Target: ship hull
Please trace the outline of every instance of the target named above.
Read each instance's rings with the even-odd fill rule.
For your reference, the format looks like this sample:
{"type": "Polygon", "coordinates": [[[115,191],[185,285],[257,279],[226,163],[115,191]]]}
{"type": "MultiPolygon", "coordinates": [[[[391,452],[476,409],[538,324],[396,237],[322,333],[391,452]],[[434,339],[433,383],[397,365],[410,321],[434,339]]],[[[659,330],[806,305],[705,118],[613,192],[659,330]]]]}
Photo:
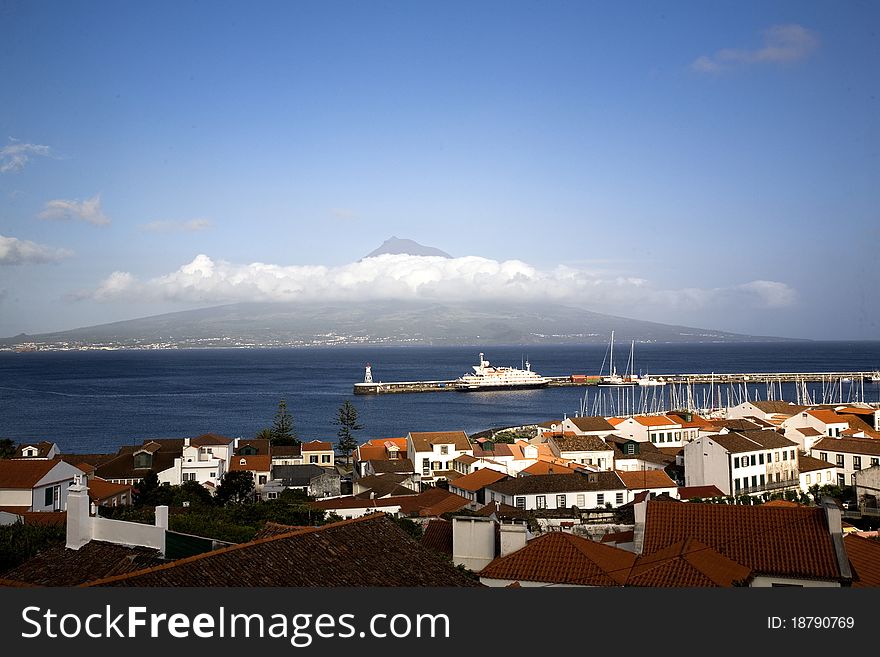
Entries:
{"type": "Polygon", "coordinates": [[[540,382],[538,383],[506,384],[472,384],[460,383],[456,384],[455,389],[462,392],[500,391],[507,390],[513,390],[536,389],[547,387],[549,382],[540,382]]]}

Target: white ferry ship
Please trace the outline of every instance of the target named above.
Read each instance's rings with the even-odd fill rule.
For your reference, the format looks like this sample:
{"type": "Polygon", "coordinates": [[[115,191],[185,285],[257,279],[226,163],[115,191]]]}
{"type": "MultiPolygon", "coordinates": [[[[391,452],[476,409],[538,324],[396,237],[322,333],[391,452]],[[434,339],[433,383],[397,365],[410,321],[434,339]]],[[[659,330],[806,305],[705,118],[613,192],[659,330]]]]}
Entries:
{"type": "Polygon", "coordinates": [[[479,365],[472,366],[474,374],[466,374],[457,379],[454,383],[456,390],[470,391],[540,388],[549,385],[550,379],[531,371],[529,362],[525,361],[525,369],[520,369],[508,367],[493,367],[484,357],[482,351],[479,355],[479,365]]]}

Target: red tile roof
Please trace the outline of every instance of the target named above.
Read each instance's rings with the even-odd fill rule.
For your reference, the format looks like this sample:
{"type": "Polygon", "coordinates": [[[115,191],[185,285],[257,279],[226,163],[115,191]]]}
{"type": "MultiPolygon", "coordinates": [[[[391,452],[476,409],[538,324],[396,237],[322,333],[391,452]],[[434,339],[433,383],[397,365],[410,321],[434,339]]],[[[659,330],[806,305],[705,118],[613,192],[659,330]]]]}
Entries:
{"type": "Polygon", "coordinates": [[[230,472],[231,471],[269,472],[271,469],[271,457],[268,455],[250,455],[248,456],[234,456],[231,460],[229,467],[230,472]]]}
{"type": "Polygon", "coordinates": [[[472,449],[470,442],[464,431],[445,431],[443,432],[412,432],[408,435],[412,440],[415,450],[421,452],[428,451],[432,451],[433,445],[452,444],[456,450],[465,451],[472,449]]]}
{"type": "Polygon", "coordinates": [[[130,485],[112,483],[98,477],[94,477],[88,481],[88,492],[91,501],[98,503],[112,497],[128,492],[130,493],[133,487],[130,485]]]}
{"type": "Polygon", "coordinates": [[[421,541],[423,546],[451,556],[453,553],[453,523],[439,518],[430,520],[424,529],[421,541]]]}
{"type": "Polygon", "coordinates": [[[313,440],[314,441],[306,442],[301,444],[301,450],[305,452],[306,451],[332,451],[333,447],[332,443],[313,440]]]}
{"type": "Polygon", "coordinates": [[[577,468],[565,466],[561,462],[557,463],[540,460],[527,468],[523,469],[519,475],[537,475],[560,474],[577,474],[577,468]]]}
{"type": "Polygon", "coordinates": [[[650,416],[638,415],[631,418],[643,426],[650,427],[658,427],[679,425],[678,420],[665,415],[655,416],[650,416]]]}
{"type": "Polygon", "coordinates": [[[458,478],[450,485],[456,488],[474,492],[482,489],[486,486],[506,478],[506,474],[487,468],[483,468],[476,471],[458,478]]]}
{"type": "Polygon", "coordinates": [[[468,499],[440,488],[433,487],[427,489],[418,495],[401,498],[401,512],[410,515],[418,515],[424,517],[438,516],[447,513],[460,511],[471,503],[468,499]]]}
{"type": "Polygon", "coordinates": [[[647,555],[689,538],[698,540],[736,562],[752,569],[755,573],[802,578],[839,580],[841,576],[823,508],[817,507],[781,508],[754,506],[648,501],[643,552],[647,555]]]}
{"type": "Polygon", "coordinates": [[[0,459],[0,489],[31,489],[61,461],[58,457],[51,460],[22,460],[0,459]]]}
{"type": "Polygon", "coordinates": [[[523,548],[503,557],[496,558],[477,574],[482,578],[588,586],[622,586],[628,574],[637,556],[625,550],[592,541],[566,532],[549,532],[532,540],[523,548]]]}
{"type": "Polygon", "coordinates": [[[210,433],[206,433],[194,438],[190,439],[190,445],[195,447],[218,445],[228,445],[233,442],[233,438],[226,437],[218,434],[210,433]]]}
{"type": "Polygon", "coordinates": [[[825,424],[847,424],[847,420],[839,415],[835,411],[826,409],[813,409],[806,412],[825,424]]]}
{"type": "Polygon", "coordinates": [[[677,484],[662,470],[643,470],[639,471],[615,471],[618,476],[624,483],[627,489],[634,490],[657,488],[677,488],[677,484]]]}
{"type": "Polygon", "coordinates": [[[678,493],[680,500],[686,500],[696,498],[700,498],[725,497],[725,493],[712,484],[707,486],[700,486],[678,487],[678,493]]]}
{"type": "Polygon", "coordinates": [[[708,546],[694,539],[686,539],[649,555],[639,556],[626,581],[626,586],[657,587],[728,587],[746,583],[751,577],[751,569],[736,562],[708,546]]]}
{"type": "Polygon", "coordinates": [[[471,577],[455,568],[442,556],[420,545],[384,514],[373,514],[365,517],[289,532],[223,548],[153,568],[89,583],[88,586],[161,586],[310,587],[404,586],[415,587],[454,586],[478,586],[471,577]]]}
{"type": "Polygon", "coordinates": [[[855,572],[853,587],[880,587],[880,541],[873,539],[861,537],[850,533],[844,536],[845,549],[855,572]]]}

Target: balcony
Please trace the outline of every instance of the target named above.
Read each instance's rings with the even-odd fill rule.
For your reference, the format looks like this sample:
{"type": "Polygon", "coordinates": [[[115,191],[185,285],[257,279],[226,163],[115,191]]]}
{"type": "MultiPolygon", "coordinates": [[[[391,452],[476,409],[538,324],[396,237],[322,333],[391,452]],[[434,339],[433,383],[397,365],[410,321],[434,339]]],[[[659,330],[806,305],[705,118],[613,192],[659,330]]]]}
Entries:
{"type": "Polygon", "coordinates": [[[798,489],[800,485],[799,479],[789,479],[787,480],[768,482],[762,485],[752,486],[745,488],[741,488],[738,490],[734,490],[734,495],[749,495],[762,493],[779,491],[789,489],[798,489]]]}

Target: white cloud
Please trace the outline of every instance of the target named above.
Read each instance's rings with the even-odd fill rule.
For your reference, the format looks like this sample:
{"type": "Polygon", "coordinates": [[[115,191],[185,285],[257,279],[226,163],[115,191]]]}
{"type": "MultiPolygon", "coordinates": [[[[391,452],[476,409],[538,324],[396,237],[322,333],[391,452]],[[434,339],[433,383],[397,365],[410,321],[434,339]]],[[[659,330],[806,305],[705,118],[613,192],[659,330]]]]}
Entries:
{"type": "Polygon", "coordinates": [[[141,230],[148,232],[165,233],[198,232],[209,229],[212,225],[210,220],[203,218],[198,218],[187,221],[155,221],[140,226],[141,230]]]}
{"type": "Polygon", "coordinates": [[[73,255],[71,251],[39,244],[31,241],[0,235],[0,265],[38,264],[58,261],[73,255]]]}
{"type": "Polygon", "coordinates": [[[474,256],[454,258],[386,254],[341,266],[285,266],[262,263],[236,264],[213,259],[203,253],[173,272],[142,282],[128,272],[115,272],[100,284],[97,289],[82,296],[99,300],[132,299],[194,303],[223,303],[251,301],[429,300],[434,301],[484,300],[521,301],[554,301],[630,313],[637,306],[685,311],[726,308],[776,308],[794,304],[795,291],[782,282],[756,281],[723,288],[670,290],[660,289],[644,278],[628,276],[609,276],[601,272],[562,266],[544,271],[519,260],[498,261],[474,256]]]}
{"type": "Polygon", "coordinates": [[[49,146],[35,144],[23,143],[13,138],[9,138],[10,143],[0,149],[0,173],[18,172],[22,170],[34,156],[49,157],[54,156],[49,146]]]}
{"type": "Polygon", "coordinates": [[[819,45],[819,39],[816,33],[800,25],[790,24],[773,26],[763,31],[763,43],[761,47],[752,49],[721,49],[711,56],[702,55],[692,62],[691,69],[703,73],[715,73],[731,67],[768,63],[782,64],[803,60],[815,51],[819,45]]]}
{"type": "Polygon", "coordinates": [[[110,223],[110,219],[102,212],[100,193],[93,197],[82,201],[76,200],[53,200],[46,203],[42,212],[38,215],[40,219],[51,220],[81,220],[96,225],[106,225],[110,223]]]}

